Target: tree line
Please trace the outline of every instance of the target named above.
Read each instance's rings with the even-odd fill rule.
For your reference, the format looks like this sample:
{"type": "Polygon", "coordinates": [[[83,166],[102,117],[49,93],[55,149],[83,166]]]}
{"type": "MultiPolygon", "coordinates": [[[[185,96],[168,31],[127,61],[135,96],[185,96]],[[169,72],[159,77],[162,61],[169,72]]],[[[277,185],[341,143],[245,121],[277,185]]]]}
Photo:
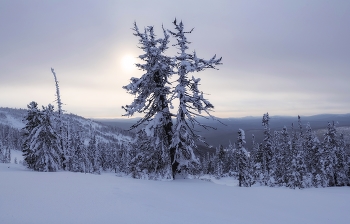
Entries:
{"type": "Polygon", "coordinates": [[[110,137],[111,139],[100,138],[101,134],[97,135],[100,131],[90,125],[88,134],[84,131],[84,127],[77,125],[70,117],[63,114],[59,115],[50,103],[47,107],[38,108],[38,104],[34,101],[28,104],[28,110],[24,119],[26,124],[22,131],[23,143],[22,148],[24,159],[24,163],[27,167],[36,171],[51,172],[59,170],[88,173],[99,173],[102,171],[109,171],[120,172],[124,170],[124,161],[128,161],[125,157],[129,145],[110,137]],[[60,118],[67,118],[59,122],[56,121],[60,118]]]}
{"type": "Polygon", "coordinates": [[[264,138],[262,142],[256,142],[253,134],[252,139],[252,148],[248,149],[244,146],[245,142],[244,130],[239,129],[236,144],[230,144],[228,148],[220,146],[214,155],[202,158],[202,168],[204,174],[211,174],[218,178],[226,176],[231,176],[236,177],[239,181],[239,186],[243,186],[248,187],[256,183],[266,186],[284,186],[292,188],[324,187],[335,186],[345,186],[350,184],[350,161],[349,146],[346,144],[343,133],[338,133],[334,122],[329,122],[327,128],[326,132],[321,140],[317,137],[315,132],[311,128],[310,124],[303,125],[299,115],[297,127],[292,124],[289,132],[285,125],[282,130],[271,133],[269,125],[270,118],[268,113],[263,116],[262,123],[264,130],[264,138]]]}
{"type": "Polygon", "coordinates": [[[9,126],[7,125],[0,124],[0,163],[10,163],[11,161],[11,150],[16,149],[20,149],[22,144],[22,136],[21,131],[17,129],[9,126]]]}

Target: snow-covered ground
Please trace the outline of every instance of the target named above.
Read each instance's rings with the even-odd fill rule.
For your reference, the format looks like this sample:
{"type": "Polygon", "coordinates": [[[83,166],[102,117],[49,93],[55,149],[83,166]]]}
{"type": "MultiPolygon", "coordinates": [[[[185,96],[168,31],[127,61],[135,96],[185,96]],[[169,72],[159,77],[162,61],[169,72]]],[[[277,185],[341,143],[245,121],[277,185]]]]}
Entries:
{"type": "MultiPolygon", "coordinates": [[[[27,223],[76,223],[144,223],[174,223],[178,224],[191,223],[237,223],[242,224],[247,223],[320,224],[325,223],[329,224],[350,223],[349,203],[350,199],[350,188],[346,187],[294,190],[286,188],[253,187],[249,188],[239,188],[236,181],[228,178],[213,181],[181,179],[173,181],[156,181],[138,180],[125,177],[118,177],[111,173],[106,173],[99,175],[64,172],[48,173],[36,172],[28,170],[21,165],[12,163],[10,164],[0,164],[0,223],[6,224],[27,223]]],[[[11,157],[21,161],[21,153],[14,151],[11,157]]]]}

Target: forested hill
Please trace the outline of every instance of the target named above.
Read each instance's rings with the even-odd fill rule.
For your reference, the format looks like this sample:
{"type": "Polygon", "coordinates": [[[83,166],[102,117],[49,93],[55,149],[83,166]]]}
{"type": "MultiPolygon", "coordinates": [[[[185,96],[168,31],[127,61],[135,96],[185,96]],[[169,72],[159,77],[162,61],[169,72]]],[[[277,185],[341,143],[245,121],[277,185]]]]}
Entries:
{"type": "MultiPolygon", "coordinates": [[[[243,118],[224,118],[219,120],[224,124],[208,119],[200,119],[200,122],[215,128],[217,130],[211,129],[205,130],[199,129],[200,133],[204,136],[209,144],[217,148],[220,143],[221,145],[228,146],[230,142],[235,142],[237,137],[237,132],[239,128],[245,130],[247,138],[247,147],[249,148],[251,144],[250,139],[253,133],[259,142],[263,136],[263,127],[261,124],[261,117],[245,117],[243,118]]],[[[88,137],[92,127],[95,131],[97,136],[101,141],[105,142],[126,143],[135,137],[135,133],[128,131],[131,126],[137,122],[138,118],[126,119],[95,119],[91,120],[72,114],[65,114],[64,119],[66,122],[82,131],[88,137]]],[[[324,114],[319,115],[300,117],[304,126],[309,122],[313,129],[321,138],[327,127],[328,122],[335,122],[340,132],[344,132],[347,142],[350,143],[350,114],[337,115],[331,114],[324,114]]],[[[4,126],[8,126],[18,131],[25,126],[23,119],[27,112],[27,109],[20,109],[0,107],[0,125],[4,126]]],[[[297,117],[279,116],[271,116],[271,130],[281,130],[285,125],[289,130],[293,122],[295,126],[298,121],[297,117]]]]}
{"type": "MultiPolygon", "coordinates": [[[[251,137],[253,133],[258,141],[262,141],[263,135],[262,116],[260,117],[227,118],[219,118],[220,122],[209,119],[199,119],[200,122],[204,124],[216,128],[206,130],[196,127],[200,134],[204,136],[209,144],[217,148],[220,144],[226,147],[231,143],[235,142],[237,138],[237,132],[239,128],[245,130],[246,135],[247,147],[251,148],[251,137]]],[[[307,116],[301,116],[301,119],[304,129],[308,122],[321,140],[322,136],[327,128],[328,122],[334,122],[340,132],[343,132],[347,142],[350,143],[350,114],[319,114],[321,115],[307,116]]],[[[270,116],[271,120],[270,125],[271,131],[281,131],[284,126],[291,130],[291,124],[298,125],[298,120],[297,116],[293,117],[289,116],[270,116]]],[[[132,119],[97,119],[99,122],[127,130],[138,121],[137,117],[132,119]]]]}
{"type": "MultiPolygon", "coordinates": [[[[92,132],[95,134],[98,141],[106,143],[121,144],[128,144],[134,137],[134,133],[130,132],[114,126],[112,126],[88,119],[72,114],[65,114],[63,117],[63,121],[70,130],[79,131],[83,137],[85,135],[85,144],[90,137],[92,132]]],[[[8,108],[0,107],[0,127],[1,131],[0,135],[0,139],[4,139],[7,137],[3,135],[14,135],[14,141],[17,143],[13,143],[11,148],[19,150],[21,146],[21,130],[25,125],[24,117],[27,113],[27,109],[20,109],[8,108]]]]}

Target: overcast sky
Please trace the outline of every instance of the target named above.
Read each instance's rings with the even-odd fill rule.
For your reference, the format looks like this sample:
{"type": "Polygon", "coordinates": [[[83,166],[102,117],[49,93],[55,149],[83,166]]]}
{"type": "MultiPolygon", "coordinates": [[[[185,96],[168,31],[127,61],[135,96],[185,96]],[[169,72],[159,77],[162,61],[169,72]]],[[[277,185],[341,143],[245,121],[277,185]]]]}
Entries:
{"type": "MultiPolygon", "coordinates": [[[[324,1],[320,0],[260,1],[238,0],[218,1],[191,1],[187,0],[165,1],[126,1],[50,0],[1,0],[0,5],[0,106],[7,107],[25,108],[30,101],[37,101],[40,106],[55,102],[55,87],[50,68],[54,67],[59,80],[64,108],[67,112],[90,118],[103,117],[120,117],[123,113],[121,106],[131,103],[133,98],[122,89],[132,76],[140,77],[142,73],[135,68],[128,66],[128,57],[135,58],[143,52],[137,48],[138,40],[131,32],[134,20],[140,28],[153,24],[156,32],[161,37],[161,26],[173,30],[172,21],[176,18],[183,21],[188,30],[194,27],[194,32],[186,37],[192,42],[190,50],[196,50],[198,56],[207,59],[216,54],[223,57],[223,65],[219,66],[219,70],[207,70],[193,75],[202,79],[201,88],[215,107],[214,116],[225,117],[261,116],[268,111],[272,115],[310,115],[324,113],[350,113],[350,1],[342,0],[324,1]]],[[[173,56],[174,50],[168,50],[169,56],[173,56]]]]}

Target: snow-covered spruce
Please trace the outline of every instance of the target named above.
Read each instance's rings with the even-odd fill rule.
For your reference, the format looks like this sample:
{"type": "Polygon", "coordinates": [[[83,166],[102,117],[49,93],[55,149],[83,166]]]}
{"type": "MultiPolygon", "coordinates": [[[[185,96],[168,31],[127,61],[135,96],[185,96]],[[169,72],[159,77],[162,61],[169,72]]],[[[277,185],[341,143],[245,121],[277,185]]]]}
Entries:
{"type": "Polygon", "coordinates": [[[270,121],[269,114],[267,113],[263,115],[262,124],[264,127],[264,138],[263,142],[264,142],[259,148],[257,152],[255,163],[256,171],[256,181],[266,186],[270,186],[274,185],[274,181],[272,177],[273,167],[273,163],[272,158],[273,160],[272,141],[272,136],[270,132],[269,121],[270,121]]]}
{"type": "Polygon", "coordinates": [[[236,159],[237,159],[237,174],[239,183],[239,187],[243,186],[246,187],[250,187],[252,183],[252,176],[251,174],[252,172],[250,160],[250,156],[249,152],[245,149],[244,144],[246,143],[245,140],[245,132],[241,129],[240,128],[238,132],[237,143],[237,150],[234,151],[236,159]]]}
{"type": "Polygon", "coordinates": [[[28,139],[30,140],[29,144],[29,148],[31,152],[31,156],[34,157],[33,163],[31,165],[34,170],[39,171],[56,171],[60,169],[62,164],[61,157],[61,151],[59,145],[58,136],[52,125],[53,111],[53,107],[50,103],[47,107],[43,107],[43,110],[40,114],[40,122],[30,133],[28,139]]]}
{"type": "Polygon", "coordinates": [[[41,122],[41,116],[42,116],[41,112],[38,108],[38,104],[34,101],[31,101],[27,106],[28,109],[27,114],[24,118],[25,122],[26,123],[24,128],[23,129],[24,133],[23,136],[24,140],[22,148],[25,163],[26,163],[29,168],[34,169],[34,164],[36,161],[36,157],[34,152],[32,148],[30,147],[32,139],[33,134],[32,133],[34,129],[38,127],[41,122]]]}
{"type": "Polygon", "coordinates": [[[175,27],[175,32],[169,30],[169,33],[175,38],[177,42],[174,46],[177,46],[179,51],[177,56],[175,56],[176,73],[178,76],[177,83],[172,98],[173,99],[177,98],[179,101],[179,105],[176,118],[176,122],[174,126],[174,134],[172,139],[171,148],[172,167],[173,175],[177,172],[194,172],[198,169],[200,162],[194,153],[194,151],[197,147],[196,141],[204,142],[204,139],[199,135],[194,132],[194,126],[197,125],[207,128],[209,128],[196,120],[196,116],[201,116],[202,112],[211,117],[210,112],[214,107],[209,101],[204,98],[203,93],[198,89],[200,78],[189,77],[189,73],[202,71],[208,68],[216,68],[216,65],[221,64],[221,58],[217,59],[215,56],[208,60],[198,58],[196,52],[188,53],[187,50],[189,49],[186,34],[191,33],[193,29],[189,32],[184,32],[184,26],[182,22],[178,24],[175,19],[173,23],[175,27]]]}
{"type": "Polygon", "coordinates": [[[63,104],[61,100],[59,84],[56,73],[55,72],[53,68],[51,68],[51,71],[54,77],[56,92],[56,99],[58,111],[57,110],[57,115],[55,118],[55,123],[58,135],[58,140],[61,152],[61,158],[63,162],[63,168],[66,169],[67,157],[66,159],[67,155],[66,142],[68,141],[67,136],[64,135],[64,129],[63,118],[63,113],[62,106],[63,104]]]}
{"type": "Polygon", "coordinates": [[[136,97],[130,105],[123,106],[126,112],[125,116],[133,116],[135,112],[144,113],[144,117],[131,127],[135,128],[141,125],[142,129],[139,131],[137,140],[134,146],[136,152],[134,152],[135,156],[131,161],[131,171],[133,176],[139,178],[162,179],[172,179],[170,153],[169,149],[172,137],[172,124],[171,115],[169,109],[169,102],[168,97],[170,93],[170,89],[168,79],[173,73],[173,64],[172,59],[164,55],[166,49],[169,42],[169,36],[163,27],[163,38],[156,38],[153,26],[148,26],[142,34],[135,23],[133,28],[135,37],[136,35],[139,39],[140,48],[145,52],[138,57],[145,63],[136,65],[140,70],[145,71],[141,78],[131,78],[131,83],[123,88],[136,97]]]}

